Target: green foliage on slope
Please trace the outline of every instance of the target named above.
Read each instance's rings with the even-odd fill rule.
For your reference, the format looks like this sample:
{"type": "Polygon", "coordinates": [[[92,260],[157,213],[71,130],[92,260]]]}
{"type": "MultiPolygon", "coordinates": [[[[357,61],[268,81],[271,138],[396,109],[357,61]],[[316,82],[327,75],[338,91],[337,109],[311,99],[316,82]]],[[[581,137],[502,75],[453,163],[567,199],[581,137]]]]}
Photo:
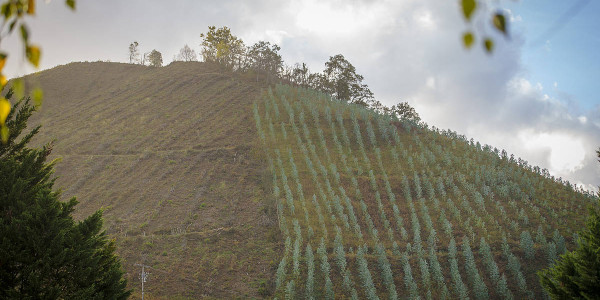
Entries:
{"type": "Polygon", "coordinates": [[[296,296],[322,298],[340,295],[355,298],[396,298],[406,294],[413,298],[437,299],[470,297],[478,299],[541,298],[544,293],[534,273],[554,261],[556,245],[566,240],[567,248],[573,248],[572,233],[584,223],[581,216],[594,197],[513,156],[487,145],[483,146],[456,133],[378,114],[361,106],[330,99],[327,95],[307,89],[279,85],[267,91],[255,105],[254,114],[259,137],[267,154],[277,206],[278,223],[287,245],[277,275],[277,295],[283,298],[292,281],[296,296]],[[316,258],[322,267],[315,269],[307,289],[308,267],[302,254],[292,250],[318,246],[316,258]],[[521,235],[525,231],[537,233],[530,250],[536,255],[527,258],[520,245],[521,235]]]}

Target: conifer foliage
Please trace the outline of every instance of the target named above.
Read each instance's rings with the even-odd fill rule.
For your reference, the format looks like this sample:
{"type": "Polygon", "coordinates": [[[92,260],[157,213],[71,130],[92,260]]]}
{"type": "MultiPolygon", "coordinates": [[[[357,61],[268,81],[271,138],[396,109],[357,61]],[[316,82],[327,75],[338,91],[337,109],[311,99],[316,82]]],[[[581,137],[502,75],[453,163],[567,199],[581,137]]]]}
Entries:
{"type": "MultiPolygon", "coordinates": [[[[27,120],[35,110],[28,99],[16,102],[5,124],[10,128],[10,136],[7,143],[0,145],[0,298],[5,299],[21,298],[42,299],[126,299],[132,291],[126,290],[126,284],[118,257],[114,254],[115,246],[113,241],[109,241],[102,229],[102,212],[98,211],[82,221],[74,221],[71,215],[77,202],[74,198],[64,202],[59,201],[60,192],[53,190],[54,179],[52,177],[55,161],[46,162],[52,148],[51,143],[39,149],[30,148],[26,145],[39,130],[39,126],[26,134],[20,134],[26,127],[27,120]]],[[[6,98],[10,98],[10,91],[6,98]]]]}
{"type": "Polygon", "coordinates": [[[285,297],[371,299],[544,299],[546,295],[539,285],[532,281],[532,274],[541,267],[540,262],[554,263],[558,254],[569,245],[562,235],[579,226],[576,218],[546,219],[545,214],[571,216],[596,198],[550,177],[548,173],[495,149],[453,132],[429,129],[427,124],[375,109],[342,101],[317,90],[280,84],[263,92],[263,103],[254,104],[254,115],[260,140],[271,167],[273,194],[276,198],[280,228],[285,240],[285,251],[278,270],[275,296],[280,299],[285,297]],[[316,254],[306,250],[317,244],[316,254]],[[553,198],[570,200],[545,201],[553,198]]]}
{"type": "MultiPolygon", "coordinates": [[[[576,250],[564,254],[551,268],[543,270],[538,273],[541,283],[549,294],[554,298],[561,299],[596,299],[600,298],[600,212],[594,209],[590,208],[590,216],[587,221],[587,226],[583,231],[579,233],[578,246],[576,250]]],[[[600,158],[600,149],[597,154],[600,158]]]]}

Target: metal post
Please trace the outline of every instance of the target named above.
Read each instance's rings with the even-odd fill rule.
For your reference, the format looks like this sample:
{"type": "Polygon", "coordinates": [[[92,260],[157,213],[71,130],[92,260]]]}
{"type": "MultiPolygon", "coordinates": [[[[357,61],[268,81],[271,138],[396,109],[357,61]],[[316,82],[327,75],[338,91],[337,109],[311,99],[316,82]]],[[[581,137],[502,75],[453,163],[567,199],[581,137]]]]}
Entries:
{"type": "Polygon", "coordinates": [[[142,270],[141,274],[142,280],[141,279],[142,293],[142,300],[144,300],[144,283],[146,279],[146,275],[144,269],[144,265],[142,265],[142,270]]]}
{"type": "Polygon", "coordinates": [[[137,266],[141,266],[142,268],[140,275],[141,282],[142,300],[144,299],[144,284],[146,281],[149,274],[148,272],[145,272],[145,265],[143,264],[134,264],[137,266]]]}

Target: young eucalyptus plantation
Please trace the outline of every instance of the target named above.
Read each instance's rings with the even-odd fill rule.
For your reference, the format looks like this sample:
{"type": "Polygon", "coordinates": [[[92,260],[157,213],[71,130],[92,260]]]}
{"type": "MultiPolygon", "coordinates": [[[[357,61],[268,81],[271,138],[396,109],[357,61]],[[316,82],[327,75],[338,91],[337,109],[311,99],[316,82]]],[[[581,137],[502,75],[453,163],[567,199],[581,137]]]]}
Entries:
{"type": "Polygon", "coordinates": [[[285,245],[275,276],[277,298],[333,299],[339,297],[357,299],[468,299],[514,299],[546,297],[534,272],[550,265],[565,251],[574,247],[572,236],[583,224],[587,206],[594,203],[592,195],[568,183],[550,176],[548,172],[495,148],[470,140],[456,133],[377,113],[362,106],[339,101],[314,90],[279,85],[264,92],[263,98],[254,104],[254,114],[260,140],[270,166],[273,196],[276,200],[279,225],[285,245]]]}

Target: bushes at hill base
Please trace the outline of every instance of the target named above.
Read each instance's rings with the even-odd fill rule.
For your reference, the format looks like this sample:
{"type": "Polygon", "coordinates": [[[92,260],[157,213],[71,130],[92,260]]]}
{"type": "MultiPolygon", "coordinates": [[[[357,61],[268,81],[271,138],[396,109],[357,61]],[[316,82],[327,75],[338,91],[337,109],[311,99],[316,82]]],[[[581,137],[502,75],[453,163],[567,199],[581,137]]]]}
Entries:
{"type": "Polygon", "coordinates": [[[0,298],[5,299],[126,299],[132,291],[126,290],[126,284],[118,257],[114,255],[115,246],[113,241],[108,241],[102,229],[101,211],[96,212],[82,221],[76,222],[71,215],[77,202],[74,198],[64,202],[59,201],[60,192],[53,190],[53,168],[56,161],[46,162],[52,148],[51,144],[36,150],[25,146],[39,130],[39,126],[26,134],[17,142],[17,138],[25,128],[27,120],[35,110],[28,99],[16,102],[6,123],[10,130],[10,136],[7,143],[0,144],[0,298]]]}
{"type": "MultiPolygon", "coordinates": [[[[600,299],[600,213],[594,209],[590,208],[590,215],[587,221],[586,226],[578,235],[579,237],[577,241],[578,247],[574,251],[565,253],[560,258],[553,267],[537,272],[542,285],[553,298],[560,299],[600,299]]],[[[600,157],[600,150],[597,155],[600,157]]]]}

